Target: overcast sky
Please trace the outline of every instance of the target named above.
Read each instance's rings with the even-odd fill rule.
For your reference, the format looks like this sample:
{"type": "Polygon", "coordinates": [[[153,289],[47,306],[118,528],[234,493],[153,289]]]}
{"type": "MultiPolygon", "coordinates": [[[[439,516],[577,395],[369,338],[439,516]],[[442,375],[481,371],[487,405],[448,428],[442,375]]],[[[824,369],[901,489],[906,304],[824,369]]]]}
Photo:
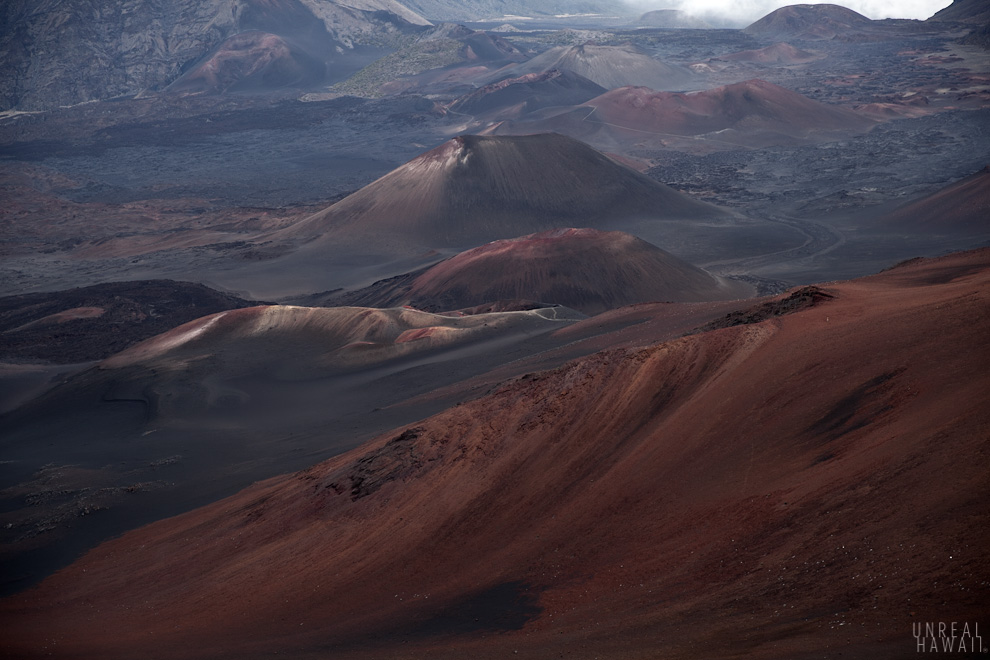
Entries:
{"type": "MultiPolygon", "coordinates": [[[[656,9],[681,9],[698,16],[714,15],[726,19],[748,24],[778,8],[793,4],[817,4],[816,0],[625,0],[640,10],[645,11],[656,9]]],[[[841,1],[832,0],[832,4],[839,4],[873,19],[892,18],[907,18],[924,19],[950,4],[952,0],[849,0],[841,1]]]]}

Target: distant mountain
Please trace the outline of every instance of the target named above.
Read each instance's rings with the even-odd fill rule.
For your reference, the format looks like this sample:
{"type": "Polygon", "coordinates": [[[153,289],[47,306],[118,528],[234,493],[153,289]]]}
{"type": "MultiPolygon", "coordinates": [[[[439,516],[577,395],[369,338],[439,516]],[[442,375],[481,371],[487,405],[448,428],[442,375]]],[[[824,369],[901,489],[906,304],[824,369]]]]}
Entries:
{"type": "Polygon", "coordinates": [[[530,55],[497,34],[473,30],[459,24],[445,23],[427,30],[394,52],[372,62],[345,81],[335,85],[335,91],[351,95],[372,97],[405,93],[446,93],[459,87],[474,88],[477,81],[486,79],[492,72],[512,63],[525,61],[530,55]]]}
{"type": "Polygon", "coordinates": [[[549,17],[571,14],[592,14],[623,15],[629,13],[628,5],[616,0],[403,0],[403,4],[430,20],[449,21],[463,21],[496,20],[506,17],[516,16],[531,17],[549,17]]]}
{"type": "Polygon", "coordinates": [[[990,23],[990,5],[984,0],[953,0],[952,4],[936,13],[927,20],[932,21],[942,21],[971,23],[979,25],[990,23]]]}
{"type": "Polygon", "coordinates": [[[800,4],[782,7],[744,28],[743,32],[755,36],[784,40],[789,39],[815,40],[848,37],[861,30],[870,28],[874,21],[854,11],[838,5],[828,4],[800,4]]]}
{"type": "Polygon", "coordinates": [[[990,234],[990,165],[982,170],[920,199],[909,202],[880,219],[879,224],[884,227],[938,234],[990,234]]]}
{"type": "Polygon", "coordinates": [[[742,131],[769,131],[796,136],[801,136],[820,131],[862,131],[875,123],[847,109],[818,102],[780,86],[761,80],[750,80],[694,93],[655,92],[641,87],[630,87],[614,90],[590,101],[585,105],[595,108],[596,118],[600,121],[632,129],[684,135],[695,135],[730,129],[742,131]]]}
{"type": "Polygon", "coordinates": [[[518,76],[523,74],[544,72],[554,69],[572,71],[608,89],[632,85],[638,85],[660,90],[680,90],[689,85],[693,79],[691,72],[683,67],[667,64],[653,57],[649,53],[634,45],[604,46],[589,43],[575,46],[562,46],[550,49],[528,61],[505,70],[504,75],[518,76]]]}
{"type": "MultiPolygon", "coordinates": [[[[244,73],[249,86],[255,84],[251,77],[270,60],[267,85],[313,76],[321,63],[329,80],[359,68],[353,61],[388,48],[396,35],[429,24],[425,19],[394,0],[176,0],[166,3],[149,0],[111,0],[94,4],[88,0],[10,0],[0,4],[0,109],[40,109],[161,89],[197,67],[215,68],[222,87],[233,87],[244,73]],[[276,36],[281,44],[265,37],[250,46],[250,39],[224,43],[233,36],[253,30],[276,36]]],[[[202,88],[217,87],[201,69],[202,88]]]]}
{"type": "Polygon", "coordinates": [[[638,238],[618,231],[604,232],[591,229],[559,229],[506,240],[499,240],[461,253],[410,278],[399,287],[374,287],[347,297],[348,304],[389,307],[405,304],[430,311],[458,310],[506,300],[527,300],[560,305],[591,315],[626,305],[651,301],[688,302],[749,297],[753,290],[747,285],[718,278],[638,238]]]}
{"type": "Polygon", "coordinates": [[[605,88],[569,70],[552,69],[546,72],[527,74],[487,85],[457,100],[448,107],[450,111],[481,117],[502,120],[519,117],[545,107],[577,105],[603,94],[605,88]]]}
{"type": "Polygon", "coordinates": [[[660,143],[674,136],[706,136],[716,143],[751,146],[797,143],[862,132],[873,126],[875,121],[848,109],[818,102],[790,90],[762,80],[752,80],[703,91],[686,93],[659,92],[643,87],[625,87],[613,90],[572,109],[544,113],[545,117],[506,123],[492,129],[495,134],[522,134],[539,131],[558,131],[592,143],[602,148],[620,148],[634,144],[660,143]]]}
{"type": "Polygon", "coordinates": [[[483,137],[467,135],[456,138],[420,156],[323,211],[280,232],[279,238],[319,237],[319,241],[305,247],[316,255],[323,245],[329,249],[343,241],[352,246],[364,246],[367,250],[408,251],[412,246],[449,247],[472,247],[491,240],[514,237],[564,226],[587,226],[607,230],[613,222],[634,218],[700,218],[724,215],[725,211],[693,199],[617,163],[579,141],[554,133],[516,137],[483,137]]]}

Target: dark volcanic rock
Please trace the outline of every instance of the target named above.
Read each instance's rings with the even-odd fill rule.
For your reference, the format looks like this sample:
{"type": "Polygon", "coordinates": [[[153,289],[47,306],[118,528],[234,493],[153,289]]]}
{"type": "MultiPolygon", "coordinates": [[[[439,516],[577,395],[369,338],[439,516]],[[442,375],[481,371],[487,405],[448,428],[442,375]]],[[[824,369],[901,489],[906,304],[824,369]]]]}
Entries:
{"type": "Polygon", "coordinates": [[[990,19],[990,5],[984,0],[953,0],[952,4],[936,13],[927,20],[932,21],[964,22],[976,24],[987,23],[990,19]]]}
{"type": "Polygon", "coordinates": [[[136,343],[194,319],[218,312],[257,304],[197,284],[167,280],[149,280],[110,283],[49,293],[34,293],[0,298],[0,359],[29,359],[63,363],[72,363],[103,359],[136,343]]]}
{"type": "Polygon", "coordinates": [[[787,43],[776,43],[760,49],[746,50],[721,56],[714,59],[719,60],[741,62],[788,64],[802,63],[814,60],[817,56],[813,53],[798,49],[787,43]]]}
{"type": "Polygon", "coordinates": [[[794,313],[801,310],[818,305],[833,298],[833,295],[816,286],[805,286],[794,291],[785,297],[780,297],[753,307],[728,314],[721,318],[712,321],[698,330],[702,332],[742,325],[758,323],[768,319],[794,313]]]}
{"type": "Polygon", "coordinates": [[[974,45],[986,49],[990,49],[990,23],[974,30],[961,40],[965,45],[974,45]]]}
{"type": "Polygon", "coordinates": [[[390,35],[426,23],[424,19],[392,0],[370,0],[362,4],[367,10],[358,10],[332,2],[309,0],[179,0],[163,4],[149,0],[117,0],[95,3],[90,0],[10,0],[0,5],[0,109],[42,109],[160,89],[193,67],[229,37],[248,30],[266,31],[293,41],[332,67],[364,45],[386,45],[390,35]]]}

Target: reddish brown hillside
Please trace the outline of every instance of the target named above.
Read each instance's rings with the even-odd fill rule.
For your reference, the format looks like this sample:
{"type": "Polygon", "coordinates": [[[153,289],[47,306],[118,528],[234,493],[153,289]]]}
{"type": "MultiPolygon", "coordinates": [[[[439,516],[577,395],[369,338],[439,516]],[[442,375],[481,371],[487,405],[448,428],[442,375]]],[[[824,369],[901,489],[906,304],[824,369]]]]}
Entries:
{"type": "Polygon", "coordinates": [[[594,108],[596,114],[591,118],[614,126],[632,130],[681,135],[695,135],[730,129],[749,131],[771,131],[784,134],[801,135],[833,131],[861,131],[873,126],[873,121],[844,108],[824,104],[782,87],[762,80],[750,80],[699,92],[686,94],[654,91],[640,87],[629,87],[611,91],[584,104],[594,108]]]}
{"type": "Polygon", "coordinates": [[[323,657],[350,658],[520,657],[717,658],[908,657],[916,652],[911,623],[943,620],[980,622],[990,598],[988,459],[990,362],[986,333],[990,303],[990,250],[912,263],[877,276],[826,287],[832,298],[787,316],[686,337],[646,348],[610,351],[507,383],[490,395],[409,426],[302,473],[265,482],[220,503],[129,533],[105,544],[29,593],[3,601],[1,612],[10,657],[113,658],[323,657]]]}
{"type": "MultiPolygon", "coordinates": [[[[430,268],[410,281],[402,290],[389,292],[388,298],[352,298],[354,304],[389,306],[404,304],[435,311],[462,309],[502,300],[530,300],[562,305],[587,314],[594,314],[625,305],[652,301],[689,302],[750,297],[753,292],[751,286],[713,276],[636,237],[620,232],[602,232],[591,229],[561,229],[490,243],[459,254],[430,268]]],[[[367,294],[373,297],[376,293],[373,287],[367,294]]]]}
{"type": "Polygon", "coordinates": [[[456,138],[420,156],[327,209],[281,232],[284,237],[323,236],[313,249],[324,250],[348,241],[369,250],[409,250],[410,245],[441,247],[471,247],[491,240],[514,237],[564,226],[591,226],[601,229],[630,218],[680,219],[725,216],[724,210],[698,202],[616,162],[572,138],[550,133],[515,137],[486,137],[466,135],[456,138]]]}
{"type": "Polygon", "coordinates": [[[956,233],[981,234],[990,233],[990,165],[979,172],[954,183],[931,194],[902,206],[881,219],[880,225],[890,228],[894,227],[910,231],[951,234],[956,233]]]}
{"type": "Polygon", "coordinates": [[[554,131],[582,139],[599,148],[621,151],[646,146],[669,147],[672,143],[680,149],[707,151],[741,146],[760,147],[830,140],[869,130],[876,123],[873,119],[848,109],[818,102],[782,87],[762,80],[756,79],[703,91],[686,93],[660,92],[644,87],[625,87],[613,90],[574,108],[551,109],[517,121],[507,121],[489,128],[489,133],[501,135],[524,134],[541,131],[554,131]],[[680,136],[691,136],[692,140],[682,140],[680,136]]]}
{"type": "Polygon", "coordinates": [[[267,90],[293,86],[306,86],[322,80],[327,69],[321,60],[292,45],[280,36],[258,31],[251,31],[232,36],[223,42],[216,51],[202,63],[170,85],[169,90],[175,92],[198,93],[219,93],[228,91],[267,90]]]}

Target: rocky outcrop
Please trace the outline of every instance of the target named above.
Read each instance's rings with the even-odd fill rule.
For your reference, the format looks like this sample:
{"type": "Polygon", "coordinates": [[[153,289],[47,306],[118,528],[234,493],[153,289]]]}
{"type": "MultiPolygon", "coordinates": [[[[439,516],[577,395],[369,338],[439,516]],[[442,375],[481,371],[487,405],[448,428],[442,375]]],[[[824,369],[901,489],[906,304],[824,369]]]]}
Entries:
{"type": "Polygon", "coordinates": [[[0,4],[0,109],[37,110],[161,89],[206,59],[229,37],[252,29],[274,34],[330,64],[367,45],[385,46],[394,35],[429,22],[394,0],[178,0],[166,3],[155,0],[11,0],[0,4]]]}

